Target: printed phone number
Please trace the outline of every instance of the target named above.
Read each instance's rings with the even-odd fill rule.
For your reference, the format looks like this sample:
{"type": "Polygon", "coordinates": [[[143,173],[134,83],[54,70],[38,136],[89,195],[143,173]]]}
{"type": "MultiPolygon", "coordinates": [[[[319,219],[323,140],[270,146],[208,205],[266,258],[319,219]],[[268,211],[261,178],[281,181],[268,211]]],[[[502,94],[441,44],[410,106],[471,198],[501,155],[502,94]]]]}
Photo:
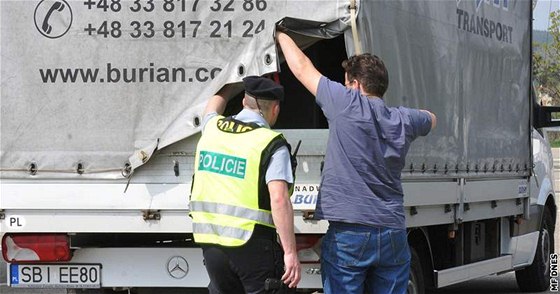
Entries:
{"type": "MultiPolygon", "coordinates": [[[[221,21],[215,20],[204,23],[198,20],[184,21],[165,21],[159,27],[153,21],[133,21],[128,24],[124,24],[118,21],[103,21],[99,26],[95,26],[90,23],[83,30],[90,36],[102,36],[105,38],[117,38],[130,37],[134,39],[143,38],[152,38],[159,34],[166,38],[195,38],[199,37],[222,38],[231,38],[234,34],[234,25],[231,20],[225,21],[221,21]]],[[[241,29],[242,33],[241,36],[245,38],[251,38],[260,33],[266,28],[265,20],[244,20],[241,25],[243,27],[235,29],[235,32],[240,32],[236,29],[241,29]]]]}
{"type": "MultiPolygon", "coordinates": [[[[135,0],[130,6],[126,7],[121,0],[89,0],[82,3],[90,10],[95,9],[102,10],[105,12],[121,12],[127,8],[132,12],[151,12],[155,11],[159,8],[166,12],[186,12],[188,11],[195,12],[200,8],[199,4],[200,0],[194,0],[190,1],[184,0],[165,0],[162,2],[155,5],[154,0],[135,0]],[[193,2],[189,6],[189,2],[193,2]]],[[[206,4],[211,4],[207,8],[214,12],[234,12],[237,8],[247,12],[260,11],[265,11],[267,8],[267,4],[266,0],[244,0],[240,1],[232,0],[215,0],[211,1],[202,1],[206,4]]]]}

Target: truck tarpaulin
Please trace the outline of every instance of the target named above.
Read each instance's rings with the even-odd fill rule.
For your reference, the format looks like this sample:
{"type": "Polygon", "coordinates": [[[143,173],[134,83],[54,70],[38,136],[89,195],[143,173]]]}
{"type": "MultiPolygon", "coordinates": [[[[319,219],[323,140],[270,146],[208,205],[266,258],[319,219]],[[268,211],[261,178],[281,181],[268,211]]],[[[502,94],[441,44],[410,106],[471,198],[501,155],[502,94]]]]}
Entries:
{"type": "MultiPolygon", "coordinates": [[[[531,58],[530,29],[531,1],[486,1],[478,0],[438,1],[438,5],[433,5],[433,1],[361,1],[357,21],[363,51],[369,51],[383,58],[389,72],[389,89],[385,96],[386,104],[428,109],[438,117],[438,127],[428,136],[419,138],[412,146],[402,176],[429,176],[435,174],[468,177],[491,173],[502,176],[512,176],[527,175],[531,167],[530,122],[530,62],[531,58]]],[[[354,52],[351,32],[345,31],[347,52],[354,52]]]]}
{"type": "MultiPolygon", "coordinates": [[[[350,1],[200,0],[125,1],[121,0],[80,1],[45,0],[41,1],[1,1],[1,135],[0,166],[2,177],[29,178],[28,168],[42,170],[34,177],[122,178],[122,169],[128,161],[133,169],[148,161],[153,152],[198,132],[203,108],[208,98],[226,83],[238,82],[246,75],[278,71],[278,58],[273,38],[274,24],[283,19],[287,29],[302,34],[296,39],[303,48],[321,38],[331,38],[344,31],[348,55],[353,55],[355,42],[350,25],[350,1]],[[85,172],[82,176],[77,173],[79,164],[85,172]]],[[[387,104],[427,109],[438,115],[438,126],[429,136],[420,138],[412,146],[403,172],[404,176],[442,175],[467,177],[490,173],[500,176],[527,176],[531,167],[530,118],[530,1],[437,1],[392,1],[357,1],[357,29],[362,51],[376,54],[383,59],[390,73],[390,85],[385,97],[387,104]]]]}
{"type": "Polygon", "coordinates": [[[0,1],[1,18],[0,32],[1,52],[1,121],[0,169],[2,178],[26,178],[37,171],[35,178],[122,178],[127,163],[132,170],[149,160],[154,151],[199,132],[202,112],[207,99],[226,83],[239,82],[246,75],[261,75],[279,70],[278,59],[273,35],[276,22],[286,17],[309,20],[324,25],[336,23],[343,28],[349,19],[348,1],[224,0],[96,0],[84,1],[56,0],[14,1],[0,1]]]}

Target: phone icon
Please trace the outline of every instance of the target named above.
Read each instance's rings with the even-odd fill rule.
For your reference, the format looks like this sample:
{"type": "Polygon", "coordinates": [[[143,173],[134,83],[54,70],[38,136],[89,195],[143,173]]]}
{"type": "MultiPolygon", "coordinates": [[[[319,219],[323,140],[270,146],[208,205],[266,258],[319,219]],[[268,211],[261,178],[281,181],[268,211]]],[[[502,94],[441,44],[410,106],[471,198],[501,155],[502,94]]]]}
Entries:
{"type": "Polygon", "coordinates": [[[61,37],[69,31],[72,25],[73,19],[72,7],[67,0],[40,0],[35,9],[34,16],[34,20],[35,26],[38,32],[45,37],[51,39],[56,39],[61,37]]]}
{"type": "Polygon", "coordinates": [[[52,31],[52,27],[49,23],[49,20],[53,12],[56,11],[60,12],[64,10],[65,6],[62,2],[56,1],[50,8],[45,16],[44,20],[43,20],[41,29],[48,35],[52,31]]]}

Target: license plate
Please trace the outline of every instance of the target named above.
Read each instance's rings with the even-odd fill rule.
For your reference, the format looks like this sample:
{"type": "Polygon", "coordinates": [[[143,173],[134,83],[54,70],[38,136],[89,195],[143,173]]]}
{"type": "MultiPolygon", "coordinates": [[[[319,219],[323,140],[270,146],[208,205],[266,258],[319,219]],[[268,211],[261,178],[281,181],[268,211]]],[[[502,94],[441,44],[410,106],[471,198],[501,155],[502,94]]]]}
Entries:
{"type": "Polygon", "coordinates": [[[47,265],[43,264],[10,264],[10,283],[12,287],[47,288],[101,288],[101,265],[97,264],[51,264],[47,265]]]}

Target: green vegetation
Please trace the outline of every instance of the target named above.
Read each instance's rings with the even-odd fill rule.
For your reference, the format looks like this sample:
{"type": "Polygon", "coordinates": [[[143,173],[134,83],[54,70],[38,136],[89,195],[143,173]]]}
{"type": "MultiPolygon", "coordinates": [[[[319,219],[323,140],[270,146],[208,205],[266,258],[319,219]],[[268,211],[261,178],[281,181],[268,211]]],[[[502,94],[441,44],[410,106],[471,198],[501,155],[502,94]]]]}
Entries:
{"type": "Polygon", "coordinates": [[[559,148],[560,146],[560,139],[557,139],[553,141],[550,141],[550,146],[553,148],[559,148]]]}
{"type": "MultiPolygon", "coordinates": [[[[548,43],[552,43],[552,38],[548,32],[547,31],[537,30],[533,30],[533,42],[537,44],[548,43]]],[[[535,48],[535,50],[538,50],[540,48],[535,48]]]]}
{"type": "MultiPolygon", "coordinates": [[[[552,99],[552,105],[560,105],[560,11],[555,11],[550,14],[550,22],[551,24],[548,30],[548,36],[544,34],[544,42],[536,42],[533,45],[534,49],[533,54],[533,70],[534,78],[541,87],[540,91],[544,94],[549,95],[552,99]]],[[[540,34],[535,34],[539,36],[538,40],[543,41],[543,36],[540,34]]]]}

